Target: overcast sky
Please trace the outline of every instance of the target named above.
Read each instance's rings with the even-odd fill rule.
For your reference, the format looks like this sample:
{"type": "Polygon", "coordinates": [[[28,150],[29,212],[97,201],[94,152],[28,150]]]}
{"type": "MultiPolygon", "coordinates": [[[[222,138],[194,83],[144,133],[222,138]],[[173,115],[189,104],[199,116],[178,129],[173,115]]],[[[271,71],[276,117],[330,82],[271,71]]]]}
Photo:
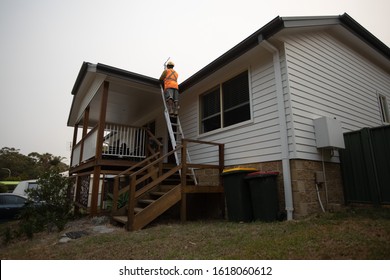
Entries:
{"type": "Polygon", "coordinates": [[[307,0],[238,1],[222,0],[170,0],[166,1],[128,0],[0,0],[0,92],[1,96],[0,109],[0,147],[12,147],[27,155],[29,152],[49,153],[67,158],[69,163],[70,153],[69,144],[72,140],[73,129],[66,126],[72,99],[71,91],[83,61],[94,63],[102,63],[152,77],[158,78],[163,70],[163,63],[169,56],[175,61],[181,82],[237,44],[277,16],[304,16],[339,15],[346,12],[385,44],[390,47],[390,0],[329,0],[325,1],[307,0]]]}

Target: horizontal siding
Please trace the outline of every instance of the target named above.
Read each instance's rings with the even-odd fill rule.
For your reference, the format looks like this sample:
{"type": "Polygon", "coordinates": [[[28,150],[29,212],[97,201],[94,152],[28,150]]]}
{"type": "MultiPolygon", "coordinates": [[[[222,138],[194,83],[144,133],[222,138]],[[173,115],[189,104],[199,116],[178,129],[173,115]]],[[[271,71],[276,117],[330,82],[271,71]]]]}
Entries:
{"type": "Polygon", "coordinates": [[[294,137],[296,157],[308,159],[319,159],[320,155],[317,151],[313,123],[313,119],[323,116],[334,117],[341,121],[344,132],[382,125],[377,97],[377,92],[384,94],[390,99],[390,75],[327,33],[320,33],[308,33],[286,38],[285,48],[288,71],[288,83],[291,94],[291,107],[293,119],[294,137]]]}
{"type": "MultiPolygon", "coordinates": [[[[340,119],[344,133],[366,127],[372,127],[381,125],[377,96],[377,92],[387,96],[390,104],[390,75],[356,52],[325,32],[298,34],[284,38],[285,42],[284,49],[281,49],[281,66],[287,127],[288,144],[291,158],[321,160],[321,154],[316,147],[313,119],[324,116],[340,119]]],[[[215,73],[199,86],[202,90],[191,89],[181,95],[181,121],[186,138],[225,143],[225,164],[230,165],[277,160],[281,160],[281,148],[279,120],[272,55],[267,51],[260,54],[254,54],[238,63],[230,65],[215,73]],[[199,134],[199,95],[225,79],[220,78],[234,74],[237,65],[237,74],[243,69],[250,66],[252,119],[244,123],[202,135],[199,134]]],[[[217,147],[198,146],[190,146],[191,159],[197,163],[217,163],[217,147]]],[[[337,154],[333,161],[338,161],[337,154]]]]}
{"type": "MultiPolygon", "coordinates": [[[[191,92],[182,94],[181,108],[181,121],[186,138],[197,139],[205,141],[210,141],[225,144],[225,165],[236,165],[255,162],[278,160],[281,156],[279,125],[275,87],[274,72],[272,58],[269,56],[259,57],[243,63],[242,67],[248,67],[250,62],[250,81],[252,120],[203,135],[199,135],[199,95],[204,92],[191,92]]],[[[216,147],[200,145],[190,147],[190,153],[192,161],[196,163],[216,163],[218,159],[216,147]]],[[[217,84],[210,84],[202,88],[211,88],[217,84]]],[[[226,72],[232,73],[231,69],[226,72]]]]}

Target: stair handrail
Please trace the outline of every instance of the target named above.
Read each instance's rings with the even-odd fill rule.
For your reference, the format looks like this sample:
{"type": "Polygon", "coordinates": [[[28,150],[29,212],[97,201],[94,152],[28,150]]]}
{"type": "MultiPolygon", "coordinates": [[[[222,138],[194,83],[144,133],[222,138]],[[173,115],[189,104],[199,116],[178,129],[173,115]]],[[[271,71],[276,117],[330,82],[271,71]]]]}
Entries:
{"type": "Polygon", "coordinates": [[[131,174],[133,170],[134,170],[148,163],[153,159],[157,157],[158,158],[161,152],[159,151],[140,162],[121,172],[114,177],[113,199],[112,211],[116,211],[117,209],[117,202],[120,194],[125,192],[128,190],[129,186],[122,188],[124,189],[119,190],[119,183],[120,177],[122,177],[131,174]]]}
{"type": "Polygon", "coordinates": [[[137,176],[152,166],[156,165],[156,164],[161,162],[167,157],[178,151],[178,149],[182,149],[182,144],[175,149],[164,155],[155,160],[142,168],[134,172],[129,175],[130,181],[128,201],[127,215],[128,219],[127,226],[128,231],[131,228],[134,221],[134,210],[137,198],[143,194],[150,190],[159,184],[164,180],[178,171],[182,168],[181,164],[177,165],[172,169],[168,172],[164,174],[160,173],[158,178],[157,178],[147,185],[140,189],[141,190],[136,191],[136,186],[144,180],[148,179],[151,176],[147,176],[141,177],[142,181],[137,180],[137,176]]]}
{"type": "Polygon", "coordinates": [[[149,168],[157,163],[161,162],[167,157],[171,155],[176,152],[182,148],[182,145],[180,145],[175,148],[177,149],[172,150],[169,152],[161,156],[155,160],[151,162],[147,165],[136,171],[131,174],[128,175],[132,176],[136,176],[138,175],[149,168]]]}
{"type": "MultiPolygon", "coordinates": [[[[148,135],[149,139],[151,139],[157,146],[158,147],[157,151],[161,151],[163,147],[163,145],[158,139],[150,130],[151,129],[146,128],[146,131],[148,135]]],[[[152,147],[151,146],[150,142],[146,144],[150,150],[154,150],[150,148],[152,147]]]]}

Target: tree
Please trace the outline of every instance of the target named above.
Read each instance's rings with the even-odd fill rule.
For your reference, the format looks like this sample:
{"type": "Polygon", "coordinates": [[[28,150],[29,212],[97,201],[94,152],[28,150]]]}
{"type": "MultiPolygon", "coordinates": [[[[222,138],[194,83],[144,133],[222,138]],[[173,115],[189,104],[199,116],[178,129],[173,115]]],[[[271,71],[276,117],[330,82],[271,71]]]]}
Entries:
{"type": "MultiPolygon", "coordinates": [[[[34,163],[32,159],[26,156],[19,153],[18,149],[5,147],[0,150],[0,168],[6,168],[12,171],[12,178],[15,180],[20,180],[33,179],[35,174],[35,168],[34,163]]],[[[5,181],[5,179],[9,180],[11,178],[7,178],[9,174],[5,171],[0,172],[0,179],[5,181]]]]}
{"type": "Polygon", "coordinates": [[[4,169],[0,173],[0,180],[10,179],[15,180],[23,180],[34,179],[38,178],[48,170],[55,170],[59,172],[63,172],[68,170],[68,166],[62,162],[65,158],[59,156],[55,156],[49,153],[40,154],[35,152],[31,153],[27,156],[20,154],[18,149],[6,147],[3,147],[0,151],[0,168],[6,168],[12,170],[12,178],[7,178],[9,174],[4,169]]]}

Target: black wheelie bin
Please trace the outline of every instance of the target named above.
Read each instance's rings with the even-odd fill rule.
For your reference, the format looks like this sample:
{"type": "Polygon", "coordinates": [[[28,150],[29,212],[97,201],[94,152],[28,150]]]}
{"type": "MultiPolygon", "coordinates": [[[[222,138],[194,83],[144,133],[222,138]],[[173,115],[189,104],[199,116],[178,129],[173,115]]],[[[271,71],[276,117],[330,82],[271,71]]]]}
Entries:
{"type": "Polygon", "coordinates": [[[247,183],[244,178],[250,173],[251,173],[257,170],[254,168],[248,168],[239,167],[235,168],[225,169],[221,175],[223,178],[224,191],[226,200],[227,214],[229,221],[242,222],[249,222],[253,221],[253,214],[250,195],[249,187],[247,183]]]}
{"type": "Polygon", "coordinates": [[[270,222],[274,221],[278,219],[279,207],[278,195],[277,182],[277,177],[279,174],[279,172],[263,172],[260,171],[256,172],[250,173],[245,176],[245,181],[249,182],[249,187],[252,207],[253,215],[253,219],[260,221],[270,222]]]}

